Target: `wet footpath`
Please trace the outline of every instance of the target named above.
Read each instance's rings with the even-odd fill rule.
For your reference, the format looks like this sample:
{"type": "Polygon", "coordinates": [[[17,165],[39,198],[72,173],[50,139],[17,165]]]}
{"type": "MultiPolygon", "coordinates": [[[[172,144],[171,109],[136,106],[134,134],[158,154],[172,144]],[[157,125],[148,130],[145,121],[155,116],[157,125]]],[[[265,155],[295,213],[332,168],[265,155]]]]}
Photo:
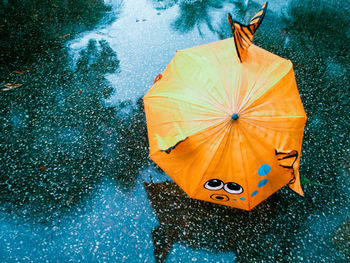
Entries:
{"type": "Polygon", "coordinates": [[[177,185],[148,158],[148,144],[146,122],[141,98],[152,85],[157,74],[162,72],[178,50],[231,37],[232,33],[227,20],[227,13],[231,13],[235,20],[247,23],[264,1],[168,0],[117,0],[37,1],[1,0],[0,6],[0,262],[294,262],[350,262],[350,222],[349,119],[350,106],[349,77],[350,43],[349,18],[350,5],[348,1],[291,1],[270,1],[265,18],[254,38],[254,44],[292,61],[299,91],[308,118],[305,129],[300,170],[305,197],[298,196],[287,187],[282,188],[250,212],[189,199],[177,185]]]}

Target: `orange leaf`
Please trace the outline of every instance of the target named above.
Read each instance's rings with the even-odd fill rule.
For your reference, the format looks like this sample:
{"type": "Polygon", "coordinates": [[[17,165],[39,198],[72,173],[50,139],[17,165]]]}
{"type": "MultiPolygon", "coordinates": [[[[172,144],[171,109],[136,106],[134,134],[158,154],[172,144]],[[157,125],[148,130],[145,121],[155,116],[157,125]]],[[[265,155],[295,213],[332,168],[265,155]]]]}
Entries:
{"type": "Polygon", "coordinates": [[[62,39],[67,37],[71,34],[68,33],[62,36],[59,36],[60,39],[62,39]]]}
{"type": "Polygon", "coordinates": [[[40,169],[41,171],[45,171],[46,170],[46,166],[44,165],[42,165],[40,169]]]}
{"type": "Polygon", "coordinates": [[[23,85],[22,84],[8,83],[7,83],[2,86],[6,87],[0,90],[2,91],[6,91],[14,89],[19,87],[23,85]]]}
{"type": "Polygon", "coordinates": [[[19,71],[13,71],[13,73],[19,74],[23,75],[21,74],[25,74],[23,72],[19,71]]]}

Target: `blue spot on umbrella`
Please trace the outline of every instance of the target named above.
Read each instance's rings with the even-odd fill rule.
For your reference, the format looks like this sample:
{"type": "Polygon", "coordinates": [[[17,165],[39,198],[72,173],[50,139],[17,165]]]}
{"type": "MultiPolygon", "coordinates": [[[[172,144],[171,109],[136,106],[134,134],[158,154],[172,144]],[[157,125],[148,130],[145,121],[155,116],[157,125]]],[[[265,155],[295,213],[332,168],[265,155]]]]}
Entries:
{"type": "Polygon", "coordinates": [[[256,195],[258,192],[259,191],[254,191],[251,195],[252,197],[256,195]]]}
{"type": "Polygon", "coordinates": [[[242,197],[240,199],[243,201],[247,200],[246,199],[242,197]]]}
{"type": "Polygon", "coordinates": [[[237,201],[237,199],[233,199],[233,201],[237,201]]]}
{"type": "Polygon", "coordinates": [[[265,179],[261,180],[258,184],[258,187],[262,187],[266,185],[268,181],[267,179],[265,179]]]}
{"type": "Polygon", "coordinates": [[[271,168],[268,164],[264,164],[260,166],[258,170],[259,177],[260,176],[264,176],[268,174],[271,170],[271,168]]]}

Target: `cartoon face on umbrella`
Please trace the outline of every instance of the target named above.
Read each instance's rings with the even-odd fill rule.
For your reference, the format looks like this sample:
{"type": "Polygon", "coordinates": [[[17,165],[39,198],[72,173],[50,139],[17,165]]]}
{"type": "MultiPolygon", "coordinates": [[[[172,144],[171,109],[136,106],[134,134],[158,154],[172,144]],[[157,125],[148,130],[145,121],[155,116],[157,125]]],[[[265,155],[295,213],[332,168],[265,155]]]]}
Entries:
{"type": "Polygon", "coordinates": [[[247,210],[251,209],[287,184],[295,191],[302,195],[298,171],[303,133],[306,117],[298,91],[291,62],[251,44],[253,35],[259,26],[265,14],[267,5],[265,3],[261,10],[254,16],[249,25],[245,26],[232,20],[230,14],[228,19],[234,33],[232,38],[178,51],[163,73],[157,77],[154,84],[144,97],[144,101],[150,148],[150,158],[160,166],[190,197],[247,210]]]}
{"type": "MultiPolygon", "coordinates": [[[[236,201],[239,199],[245,201],[245,199],[242,194],[244,191],[243,187],[239,184],[235,182],[223,182],[219,179],[210,179],[205,183],[204,187],[212,193],[210,196],[211,199],[224,202],[232,200],[232,201],[236,201]]],[[[259,176],[264,177],[259,182],[255,190],[251,194],[251,198],[258,194],[260,189],[268,183],[268,179],[265,178],[268,173],[270,172],[271,168],[268,164],[264,164],[259,167],[258,174],[259,176]]]]}
{"type": "Polygon", "coordinates": [[[216,192],[222,189],[227,193],[220,191],[221,193],[220,194],[216,193],[211,195],[210,198],[214,200],[228,201],[230,200],[227,194],[236,194],[234,195],[240,194],[244,191],[243,190],[242,186],[238,184],[233,182],[229,182],[225,183],[223,182],[219,179],[210,179],[205,183],[204,187],[209,190],[212,191],[216,191],[216,192]]]}

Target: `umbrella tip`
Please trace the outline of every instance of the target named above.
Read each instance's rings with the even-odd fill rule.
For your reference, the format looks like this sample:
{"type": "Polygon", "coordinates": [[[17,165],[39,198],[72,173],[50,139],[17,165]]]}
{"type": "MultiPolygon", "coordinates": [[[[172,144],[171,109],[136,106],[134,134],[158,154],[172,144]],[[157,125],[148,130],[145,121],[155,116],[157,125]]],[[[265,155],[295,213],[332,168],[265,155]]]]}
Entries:
{"type": "Polygon", "coordinates": [[[234,114],[233,113],[231,117],[232,119],[233,120],[237,120],[239,117],[239,115],[235,113],[234,114]]]}

